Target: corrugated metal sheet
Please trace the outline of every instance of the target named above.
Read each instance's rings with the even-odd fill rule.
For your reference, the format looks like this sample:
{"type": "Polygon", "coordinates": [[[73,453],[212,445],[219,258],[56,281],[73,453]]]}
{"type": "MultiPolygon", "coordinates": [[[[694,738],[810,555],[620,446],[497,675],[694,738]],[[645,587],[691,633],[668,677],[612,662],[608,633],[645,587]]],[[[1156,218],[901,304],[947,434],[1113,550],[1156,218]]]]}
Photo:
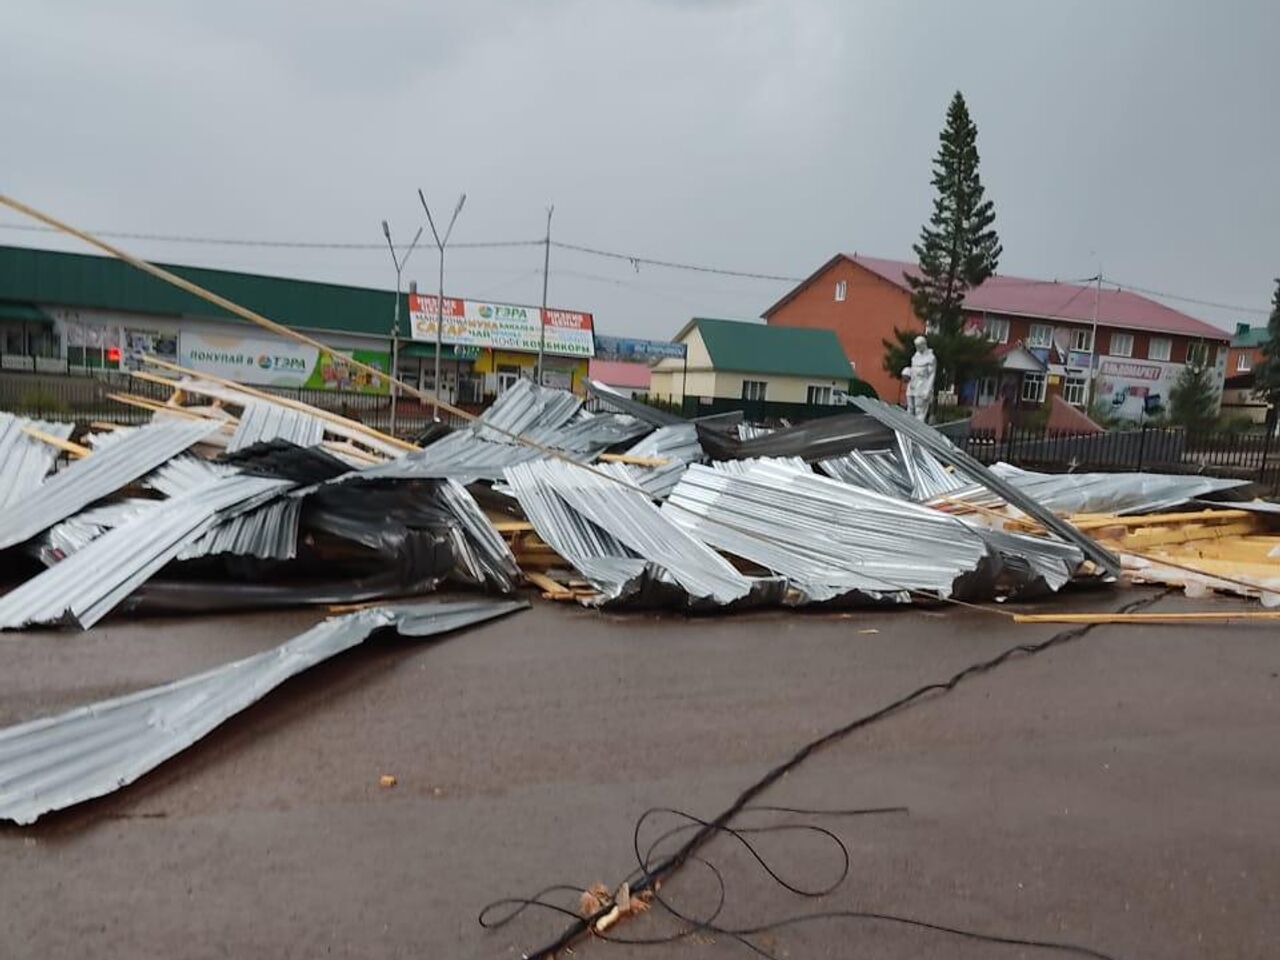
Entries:
{"type": "MultiPolygon", "coordinates": [[[[1247,485],[1250,481],[1200,476],[1147,473],[1085,473],[1047,474],[1024,470],[1005,463],[997,463],[990,468],[992,473],[1014,486],[1049,510],[1059,514],[1092,513],[1136,514],[1166,510],[1208,494],[1247,485]]],[[[945,495],[949,498],[992,509],[1003,507],[1006,501],[994,492],[978,485],[970,485],[945,495]]]]}
{"type": "Polygon", "coordinates": [[[628,471],[634,483],[644,489],[652,499],[664,499],[675,486],[689,463],[703,460],[704,456],[695,425],[691,423],[684,423],[659,428],[643,438],[626,451],[628,455],[668,459],[668,463],[664,466],[648,467],[629,465],[628,471]]]}
{"type": "Polygon", "coordinates": [[[0,509],[17,503],[41,484],[56,460],[59,450],[25,433],[24,428],[31,427],[63,440],[69,437],[74,428],[74,423],[53,423],[25,418],[0,411],[0,509]]]}
{"type": "Polygon", "coordinates": [[[0,516],[0,549],[29,539],[87,506],[146,474],[219,429],[217,422],[184,421],[151,424],[70,465],[44,482],[37,491],[12,504],[0,516]]]}
{"type": "Polygon", "coordinates": [[[219,522],[196,540],[183,548],[174,559],[185,560],[224,554],[279,560],[293,559],[297,554],[297,539],[302,500],[292,496],[284,496],[225,520],[219,522]]]}
{"type": "Polygon", "coordinates": [[[521,601],[471,601],[368,609],[325,621],[273,649],[174,682],[0,730],[0,819],[28,825],[44,814],[110,793],[136,780],[187,747],[291,677],[361,643],[378,629],[393,628],[406,637],[425,637],[460,629],[528,607],[521,601]]]}
{"type": "Polygon", "coordinates": [[[817,475],[801,463],[762,460],[690,467],[662,508],[663,515],[700,540],[726,552],[749,559],[785,577],[811,601],[824,601],[857,593],[869,600],[908,601],[908,590],[923,590],[947,596],[957,592],[960,579],[978,572],[989,555],[984,541],[953,518],[934,510],[817,475]]]}
{"type": "Polygon", "coordinates": [[[227,446],[227,453],[233,453],[259,442],[280,439],[286,440],[302,447],[316,446],[323,441],[325,426],[323,421],[310,414],[288,407],[259,400],[246,400],[235,431],[227,446]]]}
{"type": "Polygon", "coordinates": [[[616,478],[621,483],[569,464],[548,460],[524,464],[508,469],[506,477],[513,489],[528,491],[533,484],[560,498],[564,503],[640,557],[661,565],[695,602],[705,601],[718,605],[727,605],[747,598],[753,592],[753,583],[718,554],[690,535],[657,510],[645,494],[632,488],[626,470],[615,464],[600,465],[597,469],[616,478]]]}
{"type": "Polygon", "coordinates": [[[553,429],[567,423],[581,407],[581,400],[570,392],[538,386],[531,381],[522,378],[505,391],[484,413],[473,429],[479,439],[508,444],[516,442],[508,433],[525,434],[531,429],[553,429]],[[494,427],[508,432],[504,433],[484,427],[494,427]]]}
{"type": "Polygon", "coordinates": [[[900,409],[867,397],[851,397],[849,402],[899,434],[904,434],[968,478],[992,490],[1011,504],[1038,521],[1047,530],[1064,540],[1074,544],[1103,571],[1112,576],[1119,576],[1120,570],[1118,558],[1014,486],[1002,479],[965,452],[956,447],[940,433],[910,416],[900,409]]]}
{"type": "Polygon", "coordinates": [[[236,509],[247,510],[292,488],[288,481],[235,475],[164,503],[159,509],[147,512],[111,530],[66,559],[0,597],[0,629],[15,629],[31,624],[74,623],[87,630],[132,591],[213,526],[220,514],[236,509]]]}

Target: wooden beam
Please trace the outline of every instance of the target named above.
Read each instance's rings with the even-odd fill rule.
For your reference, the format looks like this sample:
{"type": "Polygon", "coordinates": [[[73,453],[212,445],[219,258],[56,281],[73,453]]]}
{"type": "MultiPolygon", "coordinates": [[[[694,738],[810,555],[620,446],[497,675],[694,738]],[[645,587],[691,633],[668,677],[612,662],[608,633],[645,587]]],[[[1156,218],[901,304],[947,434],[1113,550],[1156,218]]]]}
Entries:
{"type": "Polygon", "coordinates": [[[573,592],[545,574],[532,571],[524,571],[524,578],[544,592],[554,597],[563,597],[568,598],[573,596],[573,592]]]}
{"type": "Polygon", "coordinates": [[[1050,614],[1013,614],[1013,620],[1017,623],[1127,624],[1203,622],[1268,621],[1280,620],[1280,611],[1215,611],[1209,612],[1159,613],[1072,613],[1050,614]]]}
{"type": "Polygon", "coordinates": [[[93,453],[91,449],[81,445],[52,435],[28,425],[22,428],[24,433],[51,446],[55,447],[72,456],[78,458],[88,457],[93,453]]]}
{"type": "Polygon", "coordinates": [[[1125,527],[1168,526],[1195,523],[1236,521],[1257,516],[1249,511],[1231,509],[1189,512],[1124,516],[1087,514],[1072,516],[1069,521],[1080,530],[1090,530],[1105,527],[1121,526],[1125,527]]]}
{"type": "Polygon", "coordinates": [[[668,465],[671,461],[667,458],[633,455],[622,453],[604,453],[599,456],[600,461],[613,462],[646,467],[659,467],[668,465]]]}

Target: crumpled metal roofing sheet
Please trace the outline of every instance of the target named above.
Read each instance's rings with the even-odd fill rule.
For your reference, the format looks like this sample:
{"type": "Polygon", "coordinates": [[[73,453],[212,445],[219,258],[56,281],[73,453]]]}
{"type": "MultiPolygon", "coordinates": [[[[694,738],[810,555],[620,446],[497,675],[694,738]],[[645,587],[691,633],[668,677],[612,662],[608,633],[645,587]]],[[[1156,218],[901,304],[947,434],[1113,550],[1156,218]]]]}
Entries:
{"type": "Polygon", "coordinates": [[[1103,571],[1112,576],[1119,576],[1120,566],[1118,558],[1015,486],[1002,479],[968,454],[954,446],[944,435],[895,407],[867,397],[851,397],[850,402],[894,431],[905,435],[928,450],[941,461],[949,463],[970,479],[992,490],[1008,502],[1036,520],[1047,530],[1064,540],[1074,544],[1103,571]]]}
{"type": "Polygon", "coordinates": [[[284,496],[218,522],[196,540],[183,547],[175,558],[180,561],[223,554],[281,560],[293,559],[297,554],[297,538],[302,501],[299,497],[284,496]]]}
{"type": "Polygon", "coordinates": [[[677,415],[629,398],[613,388],[597,380],[586,379],[587,392],[609,406],[622,413],[628,414],[655,426],[675,425],[686,421],[677,415]]]}
{"type": "Polygon", "coordinates": [[[68,439],[74,428],[74,423],[54,423],[29,419],[0,411],[0,510],[16,503],[40,485],[54,464],[59,453],[57,448],[25,433],[24,428],[30,427],[63,440],[68,439]]]}
{"type": "Polygon", "coordinates": [[[177,681],[0,730],[0,819],[28,825],[44,814],[111,793],[137,779],[186,748],[296,674],[364,642],[373,632],[390,627],[406,637],[425,637],[460,629],[526,608],[523,601],[470,601],[368,609],[326,620],[273,649],[177,681]]]}
{"type": "MultiPolygon", "coordinates": [[[[1024,470],[1006,463],[996,463],[990,468],[993,473],[1056,513],[1102,513],[1135,514],[1163,511],[1211,493],[1247,485],[1250,481],[1191,475],[1144,473],[1082,473],[1048,474],[1024,470]]],[[[979,485],[969,485],[945,495],[950,499],[989,508],[999,508],[1006,503],[1000,496],[979,485]]]]}
{"type": "MultiPolygon", "coordinates": [[[[749,597],[757,586],[714,551],[675,524],[654,506],[644,492],[634,489],[627,471],[617,464],[607,464],[588,470],[558,461],[541,460],[508,468],[507,480],[523,504],[532,488],[559,498],[564,504],[613,538],[601,547],[612,553],[620,543],[637,556],[662,566],[695,603],[731,604],[749,597]]],[[[589,529],[580,527],[578,533],[589,533],[589,529]]]]}
{"type": "Polygon", "coordinates": [[[518,442],[508,434],[524,434],[533,429],[553,429],[567,423],[581,407],[581,400],[570,392],[551,388],[539,387],[530,380],[521,378],[501,395],[484,413],[474,427],[475,436],[488,441],[509,444],[518,442]],[[485,427],[500,428],[503,432],[485,427]]]}
{"type": "Polygon", "coordinates": [[[696,427],[692,422],[660,427],[640,440],[626,451],[627,455],[668,459],[667,465],[652,467],[628,465],[628,471],[634,482],[644,490],[653,499],[664,499],[675,486],[689,463],[704,459],[703,451],[698,439],[696,427]]]}
{"type": "Polygon", "coordinates": [[[754,561],[785,577],[810,600],[819,602],[857,593],[870,600],[908,601],[910,589],[949,596],[958,591],[959,580],[980,570],[989,555],[983,538],[953,518],[931,509],[814,474],[802,463],[758,460],[690,466],[662,508],[663,515],[702,541],[727,552],[754,561]]]}
{"type": "Polygon", "coordinates": [[[325,426],[324,422],[312,415],[289,407],[259,400],[246,400],[235,431],[227,445],[227,453],[233,453],[259,442],[280,439],[289,441],[301,447],[316,446],[323,441],[325,426]]]}
{"type": "Polygon", "coordinates": [[[0,598],[0,629],[14,629],[36,623],[72,622],[87,630],[136,588],[210,528],[220,514],[234,509],[247,510],[292,488],[290,481],[236,475],[163,503],[159,509],[146,512],[100,536],[75,554],[47,569],[0,598]]]}
{"type": "Polygon", "coordinates": [[[60,521],[144,475],[219,429],[218,422],[182,421],[151,424],[70,465],[44,482],[35,492],[10,505],[0,516],[0,549],[25,541],[60,521]]]}

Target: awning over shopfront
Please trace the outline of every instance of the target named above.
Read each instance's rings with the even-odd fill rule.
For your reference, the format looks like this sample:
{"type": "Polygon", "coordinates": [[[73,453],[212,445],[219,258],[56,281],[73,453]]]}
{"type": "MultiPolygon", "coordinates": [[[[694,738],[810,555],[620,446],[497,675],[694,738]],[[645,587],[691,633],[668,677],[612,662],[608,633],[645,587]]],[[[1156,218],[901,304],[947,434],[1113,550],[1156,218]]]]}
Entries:
{"type": "Polygon", "coordinates": [[[15,301],[8,301],[0,300],[0,321],[8,320],[29,323],[39,323],[52,324],[53,320],[38,307],[34,304],[15,301]]]}

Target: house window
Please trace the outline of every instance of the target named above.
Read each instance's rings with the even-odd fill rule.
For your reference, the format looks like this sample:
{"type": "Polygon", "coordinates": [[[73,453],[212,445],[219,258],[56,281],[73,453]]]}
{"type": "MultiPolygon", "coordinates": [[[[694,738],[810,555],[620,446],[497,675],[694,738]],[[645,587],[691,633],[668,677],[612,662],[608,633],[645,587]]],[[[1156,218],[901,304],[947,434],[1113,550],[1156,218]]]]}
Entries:
{"type": "Polygon", "coordinates": [[[1208,355],[1208,348],[1206,343],[1200,341],[1188,344],[1187,359],[1186,364],[1197,367],[1202,367],[1207,363],[1208,355]]]}
{"type": "Polygon", "coordinates": [[[992,317],[986,317],[984,327],[986,339],[991,342],[1004,344],[1008,342],[1010,330],[1010,321],[1004,318],[992,317]]]}
{"type": "Polygon", "coordinates": [[[838,280],[835,285],[835,293],[834,297],[835,301],[845,301],[847,294],[847,281],[843,280],[838,280]]]}
{"type": "Polygon", "coordinates": [[[991,376],[980,378],[978,388],[978,406],[984,406],[989,405],[995,401],[997,392],[997,379],[991,376]]]}
{"type": "Polygon", "coordinates": [[[810,385],[807,388],[807,397],[806,402],[811,405],[830,405],[832,402],[832,387],[828,385],[826,386],[810,385]]]}
{"type": "Polygon", "coordinates": [[[1076,329],[1072,331],[1071,351],[1076,352],[1092,352],[1093,346],[1093,338],[1091,329],[1076,329]]]}
{"type": "Polygon", "coordinates": [[[1249,353],[1243,352],[1237,356],[1236,373],[1246,373],[1251,371],[1252,367],[1251,357],[1249,353]]]}
{"type": "Polygon", "coordinates": [[[742,381],[742,399],[749,400],[763,401],[765,398],[767,385],[765,381],[749,380],[742,381]]]}
{"type": "Polygon", "coordinates": [[[1169,338],[1155,337],[1150,339],[1148,347],[1148,359],[1158,361],[1169,361],[1171,356],[1171,341],[1169,338]]]}
{"type": "Polygon", "coordinates": [[[1025,372],[1023,376],[1021,392],[1021,400],[1030,403],[1042,403],[1045,397],[1046,385],[1046,374],[1042,372],[1025,372]]]}
{"type": "Polygon", "coordinates": [[[1066,377],[1063,382],[1062,395],[1063,400],[1072,405],[1080,406],[1085,403],[1087,380],[1082,377],[1066,377]]]}
{"type": "Polygon", "coordinates": [[[1047,324],[1032,323],[1030,328],[1026,343],[1027,347],[1047,348],[1052,346],[1053,342],[1053,327],[1047,324]]]}
{"type": "Polygon", "coordinates": [[[1112,332],[1110,339],[1110,355],[1122,357],[1131,357],[1133,353],[1133,338],[1132,334],[1126,333],[1112,332]]]}

